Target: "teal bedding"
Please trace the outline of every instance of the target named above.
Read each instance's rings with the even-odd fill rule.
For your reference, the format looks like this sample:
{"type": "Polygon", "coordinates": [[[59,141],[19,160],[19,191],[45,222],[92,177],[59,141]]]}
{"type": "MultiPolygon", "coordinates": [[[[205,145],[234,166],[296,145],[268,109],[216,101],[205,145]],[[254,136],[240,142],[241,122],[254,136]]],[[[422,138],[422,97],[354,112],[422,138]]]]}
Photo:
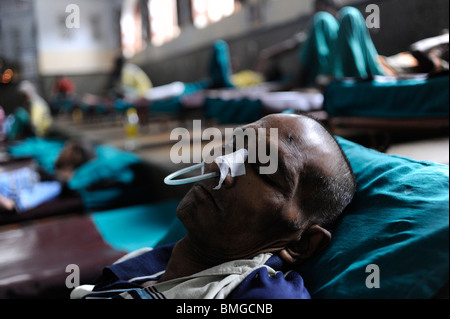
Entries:
{"type": "Polygon", "coordinates": [[[262,102],[259,100],[254,100],[246,98],[226,100],[219,98],[205,98],[205,117],[217,120],[221,124],[240,124],[251,123],[258,120],[263,116],[262,107],[262,102]]]}
{"type": "Polygon", "coordinates": [[[123,151],[113,147],[105,145],[102,145],[95,147],[96,158],[84,164],[77,169],[68,184],[71,189],[78,190],[85,189],[96,183],[106,180],[113,180],[118,182],[127,184],[132,182],[134,178],[134,172],[128,168],[134,164],[140,163],[141,160],[135,155],[131,153],[123,151]]]}
{"type": "MultiPolygon", "coordinates": [[[[146,247],[155,247],[167,234],[169,229],[176,218],[175,214],[178,201],[170,201],[153,204],[148,204],[118,209],[102,212],[92,214],[92,219],[103,239],[109,244],[116,249],[131,252],[146,247]]],[[[183,230],[176,236],[181,238],[184,235],[183,230]]]]}
{"type": "Polygon", "coordinates": [[[449,267],[449,167],[431,162],[420,162],[405,158],[378,153],[339,137],[339,142],[352,164],[357,180],[357,192],[353,201],[334,230],[332,242],[328,249],[302,266],[300,271],[313,298],[430,298],[448,281],[449,267]],[[367,288],[365,279],[374,274],[366,267],[373,264],[379,267],[379,288],[367,288]]]}
{"type": "Polygon", "coordinates": [[[60,153],[64,146],[64,141],[60,139],[45,139],[34,137],[30,137],[23,141],[15,144],[9,147],[8,151],[10,155],[16,158],[31,157],[37,162],[40,167],[44,169],[47,173],[52,174],[54,173],[54,165],[60,153]]]}
{"type": "Polygon", "coordinates": [[[208,78],[206,79],[191,83],[185,83],[185,89],[183,94],[168,99],[155,101],[152,102],[150,110],[155,113],[180,113],[182,110],[182,98],[187,95],[192,94],[198,91],[209,88],[233,88],[234,86],[231,82],[231,78],[232,74],[231,69],[231,63],[228,44],[222,40],[216,40],[214,43],[208,66],[208,78]]]}
{"type": "Polygon", "coordinates": [[[430,78],[422,77],[401,80],[387,77],[376,77],[372,81],[345,80],[332,82],[327,88],[325,92],[325,108],[328,114],[332,116],[377,117],[390,118],[413,118],[436,117],[449,117],[449,74],[430,78]]]}

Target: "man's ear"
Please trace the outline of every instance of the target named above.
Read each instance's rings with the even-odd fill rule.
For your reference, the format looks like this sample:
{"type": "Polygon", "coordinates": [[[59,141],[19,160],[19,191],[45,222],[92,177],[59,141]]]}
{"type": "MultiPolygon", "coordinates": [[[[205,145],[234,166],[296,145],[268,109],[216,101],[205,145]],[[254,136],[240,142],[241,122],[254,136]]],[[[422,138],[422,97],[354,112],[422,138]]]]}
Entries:
{"type": "Polygon", "coordinates": [[[301,262],[309,258],[326,247],[329,243],[331,239],[331,233],[317,224],[311,226],[306,230],[304,232],[299,240],[291,243],[287,247],[280,251],[280,257],[285,261],[292,264],[301,262]]]}

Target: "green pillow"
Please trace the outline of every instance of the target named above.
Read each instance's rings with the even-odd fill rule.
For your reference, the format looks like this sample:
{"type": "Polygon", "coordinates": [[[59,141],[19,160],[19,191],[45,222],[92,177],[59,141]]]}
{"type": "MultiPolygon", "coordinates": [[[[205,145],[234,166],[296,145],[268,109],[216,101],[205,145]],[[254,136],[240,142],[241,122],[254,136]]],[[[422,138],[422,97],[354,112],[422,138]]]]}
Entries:
{"type": "Polygon", "coordinates": [[[449,166],[428,162],[419,162],[411,159],[383,154],[366,148],[341,138],[337,139],[351,163],[357,179],[357,192],[353,200],[340,219],[333,231],[332,243],[327,249],[300,267],[299,271],[304,279],[312,298],[430,298],[448,282],[449,266],[449,166]]]}

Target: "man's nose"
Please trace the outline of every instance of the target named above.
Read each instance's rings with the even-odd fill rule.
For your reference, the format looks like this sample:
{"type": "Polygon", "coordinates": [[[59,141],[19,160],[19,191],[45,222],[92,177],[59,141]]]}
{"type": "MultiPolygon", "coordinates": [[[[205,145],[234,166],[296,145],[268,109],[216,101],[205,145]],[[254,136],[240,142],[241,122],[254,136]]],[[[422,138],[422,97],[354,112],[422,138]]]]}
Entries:
{"type": "MultiPolygon", "coordinates": [[[[204,171],[205,175],[206,173],[217,172],[219,176],[214,179],[218,181],[220,178],[220,169],[216,162],[211,162],[213,163],[205,163],[204,166],[204,171]]],[[[229,188],[233,186],[235,181],[235,177],[234,179],[231,175],[229,168],[226,176],[222,184],[222,187],[229,188]]]]}
{"type": "MultiPolygon", "coordinates": [[[[229,153],[235,151],[232,149],[230,149],[230,145],[227,145],[223,144],[222,146],[218,146],[210,151],[208,162],[210,163],[205,163],[204,168],[204,173],[214,172],[218,172],[219,177],[215,179],[220,179],[220,174],[221,172],[219,167],[215,161],[216,158],[223,155],[229,154],[229,153]]],[[[234,184],[235,178],[232,177],[231,174],[230,170],[228,169],[226,177],[222,183],[222,187],[228,188],[233,186],[234,184]]]]}

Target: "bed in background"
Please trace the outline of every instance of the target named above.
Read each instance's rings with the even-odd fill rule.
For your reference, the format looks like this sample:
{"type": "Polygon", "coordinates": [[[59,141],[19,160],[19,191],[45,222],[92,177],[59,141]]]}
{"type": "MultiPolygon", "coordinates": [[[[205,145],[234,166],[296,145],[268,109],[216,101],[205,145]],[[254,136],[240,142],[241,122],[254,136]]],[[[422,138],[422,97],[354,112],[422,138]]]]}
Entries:
{"type": "MultiPolygon", "coordinates": [[[[157,199],[152,193],[153,187],[149,170],[146,165],[137,155],[106,145],[95,145],[96,158],[78,167],[70,181],[65,186],[56,179],[54,165],[65,143],[65,139],[45,139],[32,137],[8,146],[8,161],[0,164],[0,183],[3,175],[7,181],[9,175],[18,173],[22,170],[27,169],[32,173],[39,174],[39,178],[49,183],[60,184],[60,192],[47,200],[27,209],[10,211],[0,211],[0,225],[71,213],[86,213],[151,202],[157,199]]],[[[30,192],[38,194],[35,185],[29,187],[30,192]]],[[[45,193],[39,195],[44,197],[45,193]]]]}
{"type": "Polygon", "coordinates": [[[344,132],[354,132],[368,134],[372,136],[379,134],[385,137],[380,149],[386,149],[389,145],[389,134],[395,132],[434,132],[441,133],[448,132],[449,122],[449,71],[433,75],[424,74],[399,77],[388,77],[378,76],[372,79],[365,80],[349,79],[333,82],[326,88],[324,96],[324,108],[327,114],[327,123],[336,134],[344,134],[344,132]]]}

